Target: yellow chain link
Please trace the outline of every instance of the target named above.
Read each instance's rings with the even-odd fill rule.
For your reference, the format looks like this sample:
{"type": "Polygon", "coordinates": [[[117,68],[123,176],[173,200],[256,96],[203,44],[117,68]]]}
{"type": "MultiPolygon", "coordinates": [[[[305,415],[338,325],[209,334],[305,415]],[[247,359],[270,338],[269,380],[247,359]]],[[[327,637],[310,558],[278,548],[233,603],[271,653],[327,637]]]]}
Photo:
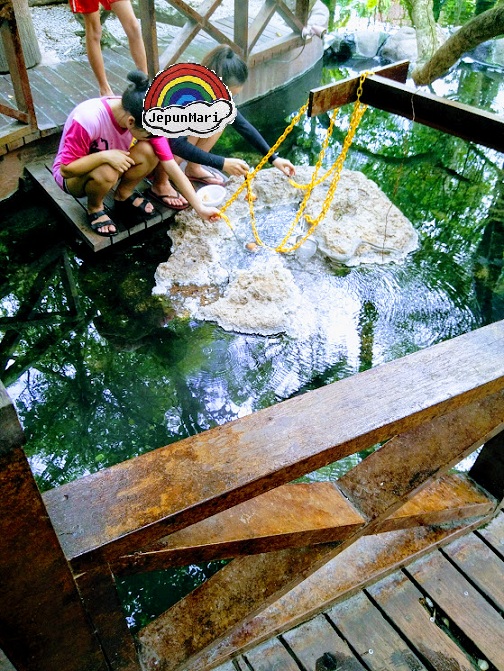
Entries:
{"type": "Polygon", "coordinates": [[[233,227],[228,217],[224,213],[246,188],[253,234],[257,244],[281,253],[293,252],[301,246],[325,217],[332,201],[338,184],[346,157],[360,122],[367,108],[360,101],[363,89],[363,83],[370,72],[361,73],[357,90],[355,106],[349,123],[349,127],[339,156],[323,176],[317,179],[333,131],[338,109],[334,110],[331,116],[330,123],[309,184],[301,185],[292,180],[288,180],[293,186],[306,191],[297,213],[285,236],[277,247],[273,248],[265,244],[258,233],[253,202],[254,198],[252,191],[251,182],[259,171],[284,140],[298,122],[308,107],[308,103],[302,106],[280,137],[269,151],[261,160],[254,170],[246,175],[244,182],[224,205],[219,212],[221,216],[232,230],[233,227]],[[289,247],[285,246],[296,227],[308,203],[314,188],[328,178],[333,172],[334,174],[319,215],[315,218],[305,214],[306,220],[310,226],[307,232],[293,245],[289,247]]]}

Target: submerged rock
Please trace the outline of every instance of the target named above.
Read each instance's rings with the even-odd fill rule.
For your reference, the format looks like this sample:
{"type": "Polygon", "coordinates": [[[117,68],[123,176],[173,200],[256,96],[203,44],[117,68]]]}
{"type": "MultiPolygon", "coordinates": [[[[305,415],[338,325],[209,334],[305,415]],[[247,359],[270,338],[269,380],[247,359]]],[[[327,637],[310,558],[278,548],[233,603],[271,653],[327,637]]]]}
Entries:
{"type": "MultiPolygon", "coordinates": [[[[252,228],[248,203],[243,192],[226,211],[234,230],[222,220],[215,223],[204,222],[192,211],[180,212],[171,230],[172,248],[169,259],[157,267],[154,294],[169,296],[178,314],[216,322],[226,330],[269,335],[283,332],[295,337],[305,337],[315,329],[334,276],[334,262],[348,266],[370,263],[400,262],[417,247],[418,237],[412,225],[371,180],[359,172],[343,171],[333,200],[307,243],[294,252],[280,253],[274,250],[280,243],[289,250],[308,229],[303,216],[293,231],[289,231],[305,191],[295,187],[277,170],[267,168],[255,178],[253,186],[257,199],[254,203],[257,225],[256,240],[252,228]]],[[[304,212],[315,219],[322,210],[327,196],[330,179],[314,189],[304,212]]],[[[313,168],[297,168],[296,180],[301,184],[309,183],[313,168]]],[[[243,182],[231,177],[227,188],[230,197],[243,182]]]]}

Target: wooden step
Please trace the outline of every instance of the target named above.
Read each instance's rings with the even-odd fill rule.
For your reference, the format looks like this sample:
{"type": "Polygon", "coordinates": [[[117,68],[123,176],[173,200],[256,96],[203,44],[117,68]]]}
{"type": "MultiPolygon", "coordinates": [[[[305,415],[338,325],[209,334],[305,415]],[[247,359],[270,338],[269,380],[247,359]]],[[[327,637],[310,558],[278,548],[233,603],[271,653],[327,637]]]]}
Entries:
{"type": "MultiPolygon", "coordinates": [[[[25,171],[35,184],[49,200],[63,220],[70,225],[71,229],[78,237],[84,241],[93,252],[101,251],[128,239],[136,234],[163,223],[172,218],[176,211],[169,208],[165,208],[161,205],[155,204],[156,215],[147,217],[129,226],[114,215],[112,198],[109,194],[105,200],[105,208],[108,214],[113,218],[119,232],[116,236],[110,238],[101,236],[91,230],[87,223],[84,199],[77,199],[61,190],[55,182],[51,172],[51,166],[42,162],[26,165],[25,171]]],[[[139,185],[138,190],[143,191],[148,185],[146,181],[139,185]]]]}

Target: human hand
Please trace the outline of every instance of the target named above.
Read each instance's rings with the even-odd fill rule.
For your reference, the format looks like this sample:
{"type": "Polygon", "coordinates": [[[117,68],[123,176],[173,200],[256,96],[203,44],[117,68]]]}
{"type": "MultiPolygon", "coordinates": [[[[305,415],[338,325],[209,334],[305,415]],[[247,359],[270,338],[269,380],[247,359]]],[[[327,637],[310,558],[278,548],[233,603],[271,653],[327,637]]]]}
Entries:
{"type": "Polygon", "coordinates": [[[212,222],[213,223],[220,219],[221,217],[220,213],[218,209],[214,207],[210,207],[202,205],[197,211],[198,214],[203,220],[212,222]]]}
{"type": "Polygon", "coordinates": [[[286,176],[291,177],[295,175],[295,167],[289,160],[278,157],[273,161],[272,165],[278,169],[286,175],[286,176]]]}
{"type": "Polygon", "coordinates": [[[249,166],[244,160],[235,158],[226,158],[224,161],[224,165],[223,167],[224,171],[231,175],[240,176],[245,176],[249,170],[249,166]]]}
{"type": "Polygon", "coordinates": [[[107,163],[121,174],[127,171],[131,167],[135,165],[134,160],[130,157],[129,152],[122,150],[115,149],[111,150],[107,150],[100,153],[106,155],[102,157],[105,158],[107,163]]]}

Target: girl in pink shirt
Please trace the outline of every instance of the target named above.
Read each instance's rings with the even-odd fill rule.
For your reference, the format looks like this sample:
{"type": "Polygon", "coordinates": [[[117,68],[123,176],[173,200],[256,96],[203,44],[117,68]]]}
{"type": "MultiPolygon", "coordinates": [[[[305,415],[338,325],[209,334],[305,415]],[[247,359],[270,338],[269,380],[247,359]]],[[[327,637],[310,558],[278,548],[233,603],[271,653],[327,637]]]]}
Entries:
{"type": "Polygon", "coordinates": [[[87,197],[87,216],[89,227],[100,235],[110,237],[117,234],[116,226],[104,210],[103,198],[119,180],[115,195],[114,208],[122,218],[142,214],[148,216],[154,212],[153,204],[134,190],[138,183],[160,164],[166,173],[176,184],[187,201],[204,220],[216,220],[219,216],[218,209],[204,206],[191,184],[174,159],[166,138],[150,135],[142,126],[143,100],[150,81],[143,72],[136,71],[127,75],[130,82],[121,99],[115,97],[92,99],[79,104],[72,112],[65,123],[57,155],[53,165],[53,174],[56,182],[63,190],[75,197],[87,197]],[[131,147],[133,139],[138,141],[131,147]]]}

